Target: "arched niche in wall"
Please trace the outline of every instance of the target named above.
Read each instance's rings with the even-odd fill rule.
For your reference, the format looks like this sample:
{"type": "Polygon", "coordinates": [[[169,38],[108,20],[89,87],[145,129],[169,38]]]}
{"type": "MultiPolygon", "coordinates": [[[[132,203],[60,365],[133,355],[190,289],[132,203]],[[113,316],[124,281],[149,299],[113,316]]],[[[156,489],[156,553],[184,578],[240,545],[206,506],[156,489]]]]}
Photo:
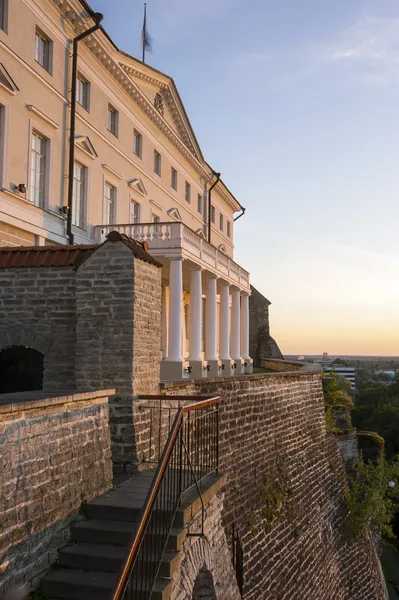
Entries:
{"type": "Polygon", "coordinates": [[[0,394],[21,392],[26,391],[41,390],[43,387],[43,354],[31,348],[24,346],[15,345],[0,350],[0,394]]]}
{"type": "Polygon", "coordinates": [[[192,596],[192,600],[217,600],[216,595],[213,578],[211,572],[203,567],[198,573],[194,583],[193,591],[192,596]]]}

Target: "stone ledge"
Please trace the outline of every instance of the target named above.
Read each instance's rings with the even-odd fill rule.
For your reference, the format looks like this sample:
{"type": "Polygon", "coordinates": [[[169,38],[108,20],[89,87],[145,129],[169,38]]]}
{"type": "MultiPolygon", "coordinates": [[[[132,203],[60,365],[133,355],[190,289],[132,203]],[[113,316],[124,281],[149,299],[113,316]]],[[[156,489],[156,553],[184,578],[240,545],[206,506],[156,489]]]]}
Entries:
{"type": "Polygon", "coordinates": [[[108,389],[104,390],[100,390],[80,392],[70,391],[46,392],[42,390],[9,394],[4,394],[0,395],[0,414],[11,413],[33,410],[39,408],[46,408],[76,402],[108,397],[115,394],[115,389],[108,389]]]}

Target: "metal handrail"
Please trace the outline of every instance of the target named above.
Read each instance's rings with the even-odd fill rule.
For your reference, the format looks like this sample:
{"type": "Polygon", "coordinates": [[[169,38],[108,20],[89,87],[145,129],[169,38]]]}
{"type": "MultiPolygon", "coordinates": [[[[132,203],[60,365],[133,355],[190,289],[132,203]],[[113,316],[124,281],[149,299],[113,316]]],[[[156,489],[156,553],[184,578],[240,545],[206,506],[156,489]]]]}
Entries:
{"type": "MultiPolygon", "coordinates": [[[[182,427],[185,414],[189,415],[194,411],[201,410],[219,403],[220,397],[204,396],[198,401],[185,406],[179,407],[163,451],[144,505],[138,529],[132,542],[131,548],[115,591],[112,596],[112,600],[122,600],[125,596],[132,574],[150,522],[155,504],[160,492],[161,486],[168,468],[180,433],[180,474],[175,501],[171,518],[171,526],[172,526],[178,503],[184,491],[182,481],[182,453],[184,446],[184,442],[182,434],[182,427]]],[[[138,399],[165,400],[190,400],[194,397],[180,396],[140,395],[138,399]]],[[[142,598],[150,598],[153,586],[156,580],[159,568],[166,545],[166,540],[155,575],[149,595],[142,598]]],[[[216,471],[218,458],[218,449],[216,449],[216,471]]],[[[198,482],[194,475],[195,484],[199,490],[198,482]]]]}

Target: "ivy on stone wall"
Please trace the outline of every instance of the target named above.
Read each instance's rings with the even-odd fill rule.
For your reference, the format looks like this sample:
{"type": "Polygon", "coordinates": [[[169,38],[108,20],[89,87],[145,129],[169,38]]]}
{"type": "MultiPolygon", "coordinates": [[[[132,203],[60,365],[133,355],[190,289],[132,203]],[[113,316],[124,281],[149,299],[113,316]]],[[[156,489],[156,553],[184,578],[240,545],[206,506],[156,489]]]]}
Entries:
{"type": "Polygon", "coordinates": [[[326,423],[326,427],[327,431],[336,433],[337,431],[335,415],[339,412],[351,411],[354,407],[352,398],[347,390],[343,389],[344,385],[340,378],[333,371],[327,376],[323,374],[323,387],[325,403],[326,423]]]}
{"type": "Polygon", "coordinates": [[[345,491],[346,509],[346,517],[345,521],[346,531],[349,536],[353,537],[364,531],[369,527],[376,531],[381,532],[384,537],[389,538],[393,537],[391,525],[395,510],[395,499],[399,498],[398,488],[399,478],[399,462],[388,463],[384,457],[380,458],[377,463],[365,462],[362,456],[355,466],[353,474],[349,480],[349,488],[345,491]]]}

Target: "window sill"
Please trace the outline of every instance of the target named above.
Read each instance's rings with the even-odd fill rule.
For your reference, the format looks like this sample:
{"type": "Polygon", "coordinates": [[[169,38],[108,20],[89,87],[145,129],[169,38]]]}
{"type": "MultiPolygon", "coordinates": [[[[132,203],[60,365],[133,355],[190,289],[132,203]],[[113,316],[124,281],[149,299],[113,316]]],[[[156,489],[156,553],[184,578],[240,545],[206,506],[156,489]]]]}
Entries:
{"type": "Polygon", "coordinates": [[[107,128],[107,131],[113,135],[114,137],[118,139],[118,133],[116,133],[112,131],[107,128]]]}
{"type": "Polygon", "coordinates": [[[38,61],[35,59],[34,59],[36,63],[37,64],[46,72],[51,76],[53,76],[52,71],[48,69],[44,66],[38,61]]]}

